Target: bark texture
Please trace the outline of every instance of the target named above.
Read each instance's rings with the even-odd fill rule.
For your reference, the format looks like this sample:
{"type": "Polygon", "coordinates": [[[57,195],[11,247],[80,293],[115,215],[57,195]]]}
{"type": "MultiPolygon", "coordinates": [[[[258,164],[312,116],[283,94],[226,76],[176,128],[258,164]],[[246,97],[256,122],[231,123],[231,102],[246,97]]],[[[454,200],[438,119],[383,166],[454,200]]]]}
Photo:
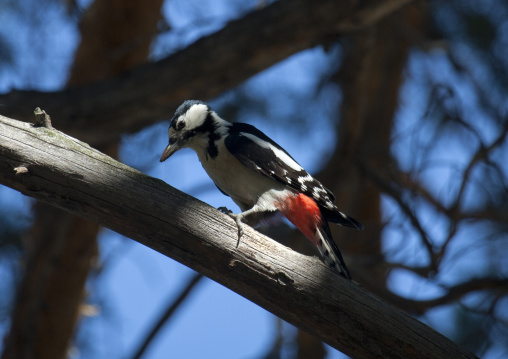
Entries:
{"type": "Polygon", "coordinates": [[[249,228],[237,249],[237,229],[234,221],[217,210],[173,188],[159,180],[145,175],[56,130],[43,127],[35,128],[26,123],[0,117],[0,182],[23,193],[94,221],[152,248],[194,269],[236,292],[285,320],[318,337],[333,347],[354,358],[472,358],[476,357],[429,327],[387,304],[357,284],[341,278],[314,257],[307,257],[291,250],[249,228]]]}

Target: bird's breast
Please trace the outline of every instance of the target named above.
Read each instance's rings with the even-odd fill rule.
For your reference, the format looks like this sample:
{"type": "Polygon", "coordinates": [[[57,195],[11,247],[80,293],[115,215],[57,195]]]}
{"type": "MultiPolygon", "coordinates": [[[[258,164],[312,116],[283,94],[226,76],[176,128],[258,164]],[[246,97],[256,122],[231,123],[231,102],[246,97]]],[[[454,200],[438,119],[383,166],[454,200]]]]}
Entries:
{"type": "Polygon", "coordinates": [[[252,207],[265,192],[275,189],[278,190],[286,187],[273,179],[245,166],[224,147],[223,143],[218,143],[218,156],[212,158],[204,152],[197,154],[200,160],[204,169],[217,186],[228,195],[244,210],[252,207]]]}

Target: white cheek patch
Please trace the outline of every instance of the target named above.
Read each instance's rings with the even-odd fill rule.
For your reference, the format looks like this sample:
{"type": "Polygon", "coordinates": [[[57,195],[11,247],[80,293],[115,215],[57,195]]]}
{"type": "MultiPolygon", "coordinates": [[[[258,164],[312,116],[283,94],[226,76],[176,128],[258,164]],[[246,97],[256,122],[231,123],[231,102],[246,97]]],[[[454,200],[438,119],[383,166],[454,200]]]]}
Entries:
{"type": "Polygon", "coordinates": [[[246,133],[242,131],[241,135],[248,138],[254,142],[258,145],[264,148],[270,149],[271,151],[275,153],[276,157],[280,159],[289,167],[296,171],[300,171],[304,169],[295,161],[283,151],[279,149],[271,144],[251,134],[246,133]]]}
{"type": "Polygon", "coordinates": [[[192,106],[185,114],[186,129],[193,129],[198,127],[203,124],[206,118],[208,111],[208,107],[204,104],[198,104],[192,106]]]}

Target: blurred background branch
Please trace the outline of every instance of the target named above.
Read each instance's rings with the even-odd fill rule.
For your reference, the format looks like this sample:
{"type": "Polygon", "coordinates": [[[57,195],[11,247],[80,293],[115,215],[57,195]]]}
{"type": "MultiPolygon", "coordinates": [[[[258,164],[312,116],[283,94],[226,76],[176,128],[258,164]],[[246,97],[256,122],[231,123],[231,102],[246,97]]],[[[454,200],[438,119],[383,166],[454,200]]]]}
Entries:
{"type": "MultiPolygon", "coordinates": [[[[508,23],[508,6],[504,0],[472,1],[303,1],[247,2],[232,0],[170,0],[155,2],[24,0],[0,3],[0,113],[30,120],[37,105],[48,111],[56,127],[96,147],[217,207],[234,205],[219,194],[200,169],[195,158],[183,153],[162,168],[155,166],[166,141],[167,120],[181,101],[190,97],[206,100],[227,120],[253,123],[271,136],[336,194],[338,206],[367,226],[361,234],[334,228],[335,237],[357,282],[484,358],[500,358],[508,354],[508,297],[506,291],[508,240],[508,101],[508,40],[505,29],[508,23]]],[[[0,334],[19,333],[20,343],[42,343],[48,357],[130,357],[148,326],[178,293],[189,273],[175,263],[156,257],[115,234],[26,199],[0,187],[0,289],[4,295],[0,304],[0,334]],[[153,314],[135,314],[133,308],[153,308],[153,314]]],[[[171,332],[164,328],[145,354],[148,358],[195,356],[297,358],[313,352],[316,358],[343,356],[327,347],[207,280],[182,315],[171,317],[171,332]],[[189,337],[198,338],[201,345],[188,344],[189,337]]],[[[259,229],[301,253],[313,255],[315,251],[289,226],[282,224],[259,229]]]]}
{"type": "Polygon", "coordinates": [[[21,120],[32,120],[23,109],[43,103],[46,111],[56,119],[60,119],[59,128],[69,134],[95,146],[107,144],[118,139],[122,134],[137,131],[168,116],[168,108],[175,108],[187,98],[212,98],[240,84],[251,76],[298,52],[353,30],[341,24],[354,21],[355,29],[370,25],[413,0],[375,1],[366,8],[363,2],[356,6],[347,1],[311,0],[283,0],[247,14],[241,19],[226,24],[224,28],[157,62],[153,62],[131,69],[144,61],[129,61],[129,56],[145,60],[149,45],[155,33],[158,17],[154,16],[151,24],[138,20],[146,17],[149,9],[140,3],[138,13],[134,4],[127,6],[132,13],[126,13],[122,26],[102,21],[100,10],[108,6],[121,15],[123,7],[120,3],[108,5],[94,5],[84,13],[83,19],[94,23],[81,22],[81,30],[84,37],[78,49],[67,89],[53,92],[23,91],[16,90],[0,97],[0,101],[5,105],[4,115],[21,120]],[[217,53],[229,55],[225,56],[214,56],[214,61],[203,61],[203,56],[217,53]],[[99,36],[89,39],[85,31],[94,32],[99,36]],[[141,28],[128,27],[132,24],[137,24],[141,28]],[[124,32],[123,25],[130,30],[124,32]]]}

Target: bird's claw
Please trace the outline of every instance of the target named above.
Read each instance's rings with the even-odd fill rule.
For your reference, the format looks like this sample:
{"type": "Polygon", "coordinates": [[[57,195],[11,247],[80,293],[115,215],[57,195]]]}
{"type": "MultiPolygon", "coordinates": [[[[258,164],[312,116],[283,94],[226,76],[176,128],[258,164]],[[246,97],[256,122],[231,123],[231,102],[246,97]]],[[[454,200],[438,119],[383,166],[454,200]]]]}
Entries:
{"type": "Polygon", "coordinates": [[[222,206],[218,208],[218,210],[225,214],[229,214],[228,215],[232,213],[232,211],[227,208],[228,207],[222,206]]]}
{"type": "Polygon", "coordinates": [[[237,245],[236,247],[238,248],[242,235],[243,237],[244,231],[244,225],[242,222],[243,216],[242,216],[239,214],[234,214],[230,212],[230,213],[227,214],[233,219],[234,219],[237,225],[238,229],[238,240],[237,245]]]}
{"type": "Polygon", "coordinates": [[[244,233],[244,224],[242,223],[243,215],[239,214],[235,214],[225,206],[222,206],[218,208],[218,210],[234,219],[237,225],[238,231],[238,240],[236,248],[237,246],[237,249],[240,243],[240,240],[244,233]]]}

